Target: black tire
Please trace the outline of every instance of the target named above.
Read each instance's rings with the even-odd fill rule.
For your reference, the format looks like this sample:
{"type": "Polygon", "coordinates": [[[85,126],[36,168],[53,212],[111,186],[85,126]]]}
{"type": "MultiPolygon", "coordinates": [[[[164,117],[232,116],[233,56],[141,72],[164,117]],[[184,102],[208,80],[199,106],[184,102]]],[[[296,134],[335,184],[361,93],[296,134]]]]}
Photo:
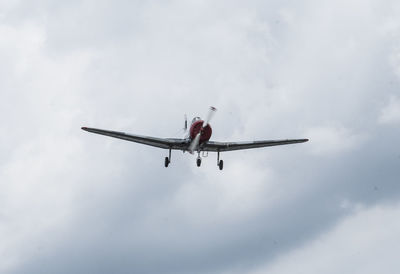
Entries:
{"type": "Polygon", "coordinates": [[[220,170],[223,170],[223,160],[220,160],[218,165],[220,170]]]}
{"type": "Polygon", "coordinates": [[[168,166],[170,162],[168,157],[165,157],[165,167],[169,167],[168,166]]]}
{"type": "Polygon", "coordinates": [[[201,165],[201,158],[197,158],[197,161],[196,162],[198,167],[202,166],[201,165]]]}

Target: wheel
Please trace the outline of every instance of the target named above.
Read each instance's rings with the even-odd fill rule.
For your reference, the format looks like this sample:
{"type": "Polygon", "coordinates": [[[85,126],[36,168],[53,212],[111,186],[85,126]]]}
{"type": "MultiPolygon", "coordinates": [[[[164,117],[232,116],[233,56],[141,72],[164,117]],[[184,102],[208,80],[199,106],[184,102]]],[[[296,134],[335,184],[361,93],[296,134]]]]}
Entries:
{"type": "Polygon", "coordinates": [[[196,162],[198,167],[202,166],[201,165],[201,158],[197,158],[197,161],[196,162]]]}
{"type": "Polygon", "coordinates": [[[218,165],[220,170],[224,169],[223,168],[223,160],[220,160],[218,165]]]}
{"type": "Polygon", "coordinates": [[[170,162],[168,157],[165,157],[165,167],[169,167],[168,166],[170,162]]]}

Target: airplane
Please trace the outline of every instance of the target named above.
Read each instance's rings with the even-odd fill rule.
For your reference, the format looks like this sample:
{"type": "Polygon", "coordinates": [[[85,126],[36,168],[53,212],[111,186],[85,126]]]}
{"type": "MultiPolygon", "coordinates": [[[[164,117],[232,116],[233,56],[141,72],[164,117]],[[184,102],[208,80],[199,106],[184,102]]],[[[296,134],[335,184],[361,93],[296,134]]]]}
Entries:
{"type": "Polygon", "coordinates": [[[185,124],[184,129],[187,133],[186,137],[182,139],[174,138],[161,138],[130,134],[122,132],[106,130],[94,128],[82,127],[81,129],[89,132],[108,136],[134,142],[169,150],[169,156],[165,158],[164,164],[167,168],[171,162],[171,150],[179,150],[191,153],[197,152],[198,156],[196,160],[197,167],[201,167],[201,160],[200,153],[203,152],[202,156],[207,157],[209,152],[217,152],[217,165],[221,171],[224,164],[223,160],[220,160],[220,152],[257,148],[300,143],[310,141],[306,139],[266,140],[241,142],[222,142],[210,141],[212,133],[212,129],[209,123],[217,109],[211,106],[205,120],[203,120],[199,117],[193,118],[189,131],[187,131],[188,126],[186,114],[185,117],[185,124]]]}

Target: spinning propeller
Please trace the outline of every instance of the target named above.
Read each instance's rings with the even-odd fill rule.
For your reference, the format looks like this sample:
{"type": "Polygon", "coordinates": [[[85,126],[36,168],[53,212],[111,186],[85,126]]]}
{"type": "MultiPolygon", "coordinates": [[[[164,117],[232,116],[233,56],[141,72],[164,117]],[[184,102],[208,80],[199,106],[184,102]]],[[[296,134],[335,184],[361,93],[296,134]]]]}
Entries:
{"type": "Polygon", "coordinates": [[[205,120],[203,122],[202,126],[200,130],[192,141],[188,149],[191,154],[193,154],[194,150],[198,147],[200,140],[201,135],[204,129],[208,125],[210,121],[217,109],[216,108],[211,106],[205,120]]]}

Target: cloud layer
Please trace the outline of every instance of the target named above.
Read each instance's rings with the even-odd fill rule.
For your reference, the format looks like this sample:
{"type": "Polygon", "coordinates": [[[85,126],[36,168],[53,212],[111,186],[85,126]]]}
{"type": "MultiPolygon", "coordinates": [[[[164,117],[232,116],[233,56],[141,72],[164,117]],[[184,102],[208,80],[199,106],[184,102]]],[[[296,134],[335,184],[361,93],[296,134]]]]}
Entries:
{"type": "Polygon", "coordinates": [[[345,1],[325,2],[309,0],[299,3],[276,1],[252,1],[245,3],[222,1],[113,1],[72,1],[56,4],[46,1],[3,1],[0,5],[0,109],[0,268],[1,273],[181,273],[286,273],[301,269],[308,273],[333,272],[363,273],[385,267],[385,273],[394,273],[398,249],[394,245],[400,188],[399,111],[400,5],[395,1],[345,1]],[[184,113],[203,116],[209,105],[215,105],[219,110],[212,123],[214,140],[240,140],[294,138],[311,138],[307,144],[221,154],[226,163],[222,173],[217,169],[215,155],[210,155],[199,170],[190,155],[174,152],[171,165],[167,170],[162,165],[166,151],[89,134],[80,130],[81,125],[163,137],[180,137],[184,113]],[[379,234],[382,224],[387,224],[384,236],[379,234]]]}

